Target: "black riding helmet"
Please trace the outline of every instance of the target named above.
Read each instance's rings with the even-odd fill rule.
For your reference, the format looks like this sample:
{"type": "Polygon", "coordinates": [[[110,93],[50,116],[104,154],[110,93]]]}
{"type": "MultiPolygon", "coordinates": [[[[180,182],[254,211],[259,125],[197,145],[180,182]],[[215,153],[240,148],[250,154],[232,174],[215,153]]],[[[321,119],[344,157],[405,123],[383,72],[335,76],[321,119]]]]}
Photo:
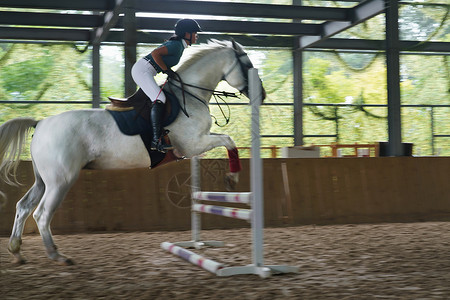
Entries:
{"type": "Polygon", "coordinates": [[[197,22],[193,19],[180,19],[175,25],[175,34],[180,37],[184,38],[185,34],[185,33],[200,32],[202,31],[201,28],[197,22]]]}

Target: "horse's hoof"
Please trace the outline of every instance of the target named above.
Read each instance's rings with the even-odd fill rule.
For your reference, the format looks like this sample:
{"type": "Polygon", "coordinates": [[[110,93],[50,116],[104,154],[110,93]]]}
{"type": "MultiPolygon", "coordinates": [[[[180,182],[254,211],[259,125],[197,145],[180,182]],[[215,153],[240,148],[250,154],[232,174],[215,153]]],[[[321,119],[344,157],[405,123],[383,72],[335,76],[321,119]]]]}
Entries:
{"type": "Polygon", "coordinates": [[[26,259],[22,256],[19,250],[13,251],[10,246],[7,249],[9,253],[13,255],[14,257],[13,264],[18,265],[22,265],[27,263],[26,259]]]}
{"type": "Polygon", "coordinates": [[[23,265],[27,263],[27,261],[22,257],[15,257],[13,261],[13,264],[16,265],[23,265]]]}
{"type": "Polygon", "coordinates": [[[70,266],[75,265],[74,261],[72,259],[64,257],[61,257],[57,260],[58,264],[59,264],[63,266],[70,266]]]}
{"type": "MultiPolygon", "coordinates": [[[[54,253],[48,254],[48,257],[54,261],[58,264],[62,266],[70,266],[75,264],[73,260],[67,257],[56,252],[52,252],[54,253]]],[[[56,250],[56,247],[55,248],[56,250]]]]}
{"type": "Polygon", "coordinates": [[[230,174],[227,174],[224,179],[225,183],[225,187],[226,191],[230,192],[235,190],[236,184],[235,178],[230,174]]]}

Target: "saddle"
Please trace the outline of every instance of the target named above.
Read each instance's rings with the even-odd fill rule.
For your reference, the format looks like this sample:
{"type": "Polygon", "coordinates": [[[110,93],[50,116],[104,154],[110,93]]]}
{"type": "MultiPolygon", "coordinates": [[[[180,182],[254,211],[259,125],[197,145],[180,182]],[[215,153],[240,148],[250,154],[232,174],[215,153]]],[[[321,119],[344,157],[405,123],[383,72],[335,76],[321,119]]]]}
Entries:
{"type": "Polygon", "coordinates": [[[112,102],[106,106],[105,109],[111,111],[116,111],[121,112],[135,110],[137,114],[144,118],[146,121],[150,121],[150,112],[152,105],[152,103],[149,98],[140,87],[134,94],[126,98],[107,97],[112,102]]]}
{"type": "MultiPolygon", "coordinates": [[[[137,114],[144,118],[148,123],[150,120],[150,111],[152,106],[152,102],[150,99],[140,87],[134,94],[126,98],[108,97],[111,102],[110,104],[106,105],[105,109],[110,111],[123,112],[128,111],[135,110],[137,114]]],[[[165,108],[164,115],[162,120],[163,126],[167,126],[174,121],[179,112],[179,103],[176,97],[172,94],[166,91],[165,93],[167,100],[165,104],[165,108]]]]}

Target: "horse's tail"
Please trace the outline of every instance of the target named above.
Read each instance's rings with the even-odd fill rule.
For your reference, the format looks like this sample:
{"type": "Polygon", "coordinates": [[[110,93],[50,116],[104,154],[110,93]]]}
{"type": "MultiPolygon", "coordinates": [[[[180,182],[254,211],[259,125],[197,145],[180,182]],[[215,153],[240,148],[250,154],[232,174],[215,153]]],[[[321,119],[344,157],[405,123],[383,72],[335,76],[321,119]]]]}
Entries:
{"type": "Polygon", "coordinates": [[[19,159],[25,142],[31,127],[35,127],[39,122],[31,118],[17,118],[8,121],[0,126],[0,179],[11,185],[17,184],[16,173],[19,162],[19,159]]]}

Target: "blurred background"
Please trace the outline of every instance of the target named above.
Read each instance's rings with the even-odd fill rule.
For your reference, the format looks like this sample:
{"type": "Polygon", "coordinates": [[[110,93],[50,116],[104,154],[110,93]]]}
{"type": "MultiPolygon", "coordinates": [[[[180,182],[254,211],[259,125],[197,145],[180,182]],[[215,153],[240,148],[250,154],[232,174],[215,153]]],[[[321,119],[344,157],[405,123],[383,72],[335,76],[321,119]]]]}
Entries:
{"type": "MultiPolygon", "coordinates": [[[[303,51],[303,145],[350,144],[368,144],[388,140],[386,64],[385,52],[381,50],[349,50],[308,48],[303,51]]],[[[414,144],[413,156],[450,156],[450,53],[421,51],[420,44],[427,42],[450,42],[449,3],[445,0],[411,0],[399,2],[399,28],[400,40],[416,42],[413,50],[400,52],[400,69],[402,142],[414,144]]],[[[50,41],[29,43],[18,40],[1,40],[0,49],[0,124],[12,118],[28,116],[40,119],[65,111],[92,107],[92,45],[81,42],[69,42],[61,43],[50,41]]],[[[293,47],[289,44],[285,46],[261,47],[249,46],[243,43],[260,74],[267,92],[266,105],[261,109],[262,146],[271,148],[263,149],[263,157],[279,156],[281,147],[294,146],[294,116],[293,47]]],[[[100,45],[100,108],[104,107],[107,102],[107,96],[123,96],[125,64],[123,43],[105,42],[100,45]]],[[[243,96],[239,99],[227,99],[229,106],[222,107],[231,118],[230,123],[223,127],[213,125],[212,132],[229,134],[240,147],[250,147],[250,108],[246,105],[249,101],[243,96]]],[[[385,15],[382,13],[338,34],[332,38],[375,40],[385,40],[385,15]]],[[[308,6],[342,8],[355,6],[359,1],[344,1],[302,0],[301,5],[308,6]]],[[[202,24],[213,17],[204,15],[137,13],[138,18],[169,18],[194,17],[202,24]]],[[[289,19],[276,19],[233,17],[221,16],[219,20],[293,22],[289,19]]],[[[4,12],[49,12],[45,9],[9,8],[0,6],[0,24],[4,12]]],[[[230,2],[291,5],[293,0],[262,0],[254,1],[234,0],[230,2]]],[[[138,58],[152,51],[159,43],[139,43],[136,50],[138,58]]],[[[219,124],[225,124],[224,119],[217,104],[211,101],[211,113],[219,124]]],[[[215,158],[227,157],[224,148],[209,151],[206,157],[215,158]]],[[[202,42],[218,34],[203,26],[202,42]]],[[[51,10],[52,13],[71,14],[93,14],[85,11],[51,10]]],[[[331,156],[331,148],[322,148],[321,156],[331,156]]],[[[225,83],[220,83],[218,89],[234,90],[225,83]]],[[[243,157],[249,157],[249,151],[244,148],[241,152],[243,157]]],[[[302,23],[320,23],[313,20],[307,20],[302,23]]],[[[155,33],[150,30],[143,33],[151,36],[155,33]]],[[[159,74],[161,83],[166,77],[159,74]]],[[[271,36],[263,36],[270,43],[271,36]]],[[[29,153],[25,153],[24,159],[29,159],[29,153]]],[[[170,33],[158,32],[169,37],[170,33]]],[[[353,149],[343,149],[344,153],[353,149]]]]}

